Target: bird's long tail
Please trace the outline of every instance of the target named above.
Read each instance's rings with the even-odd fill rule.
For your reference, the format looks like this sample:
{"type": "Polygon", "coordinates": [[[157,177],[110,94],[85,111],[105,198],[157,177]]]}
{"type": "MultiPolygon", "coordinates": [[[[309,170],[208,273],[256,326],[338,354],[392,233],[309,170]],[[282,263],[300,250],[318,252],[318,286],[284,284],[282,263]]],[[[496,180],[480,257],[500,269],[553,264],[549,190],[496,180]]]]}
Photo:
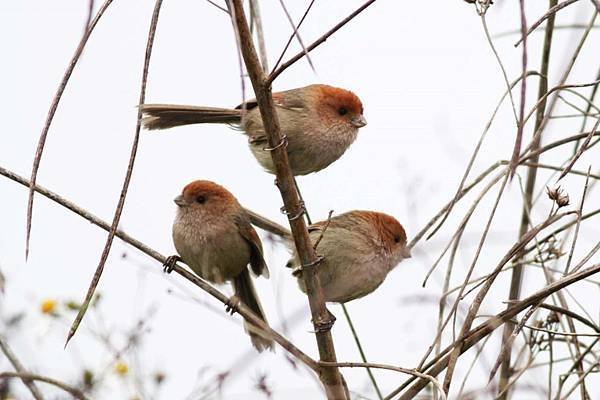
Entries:
{"type": "Polygon", "coordinates": [[[237,109],[214,108],[210,107],[161,104],[144,104],[139,107],[143,114],[142,123],[145,128],[151,130],[167,129],[178,126],[202,123],[228,123],[235,124],[241,122],[242,111],[237,109]]]}
{"type": "MultiPolygon", "coordinates": [[[[233,281],[234,290],[235,294],[250,310],[267,323],[265,316],[259,301],[252,281],[248,270],[246,268],[244,272],[237,276],[233,281]]],[[[245,320],[244,325],[246,331],[249,335],[253,345],[260,353],[266,349],[273,350],[273,340],[262,335],[255,326],[252,325],[249,321],[245,320]]]]}

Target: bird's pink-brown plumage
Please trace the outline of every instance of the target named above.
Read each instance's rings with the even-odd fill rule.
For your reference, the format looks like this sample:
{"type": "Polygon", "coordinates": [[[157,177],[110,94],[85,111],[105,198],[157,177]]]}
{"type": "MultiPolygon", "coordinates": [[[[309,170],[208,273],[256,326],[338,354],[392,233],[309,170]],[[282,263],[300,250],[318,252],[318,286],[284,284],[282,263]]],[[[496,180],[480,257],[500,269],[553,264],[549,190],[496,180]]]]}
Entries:
{"type": "MultiPolygon", "coordinates": [[[[322,170],[341,157],[357,137],[358,130],[366,124],[362,102],[354,93],[348,90],[327,85],[317,84],[272,94],[280,122],[281,132],[287,139],[287,149],[293,175],[304,175],[322,170]]],[[[144,117],[142,122],[147,130],[166,129],[178,126],[202,123],[220,123],[238,125],[247,136],[250,148],[257,161],[270,173],[275,173],[271,157],[267,138],[256,101],[251,100],[233,109],[162,104],[146,104],[141,106],[144,117]]]]}
{"type": "MultiPolygon", "coordinates": [[[[248,268],[248,264],[254,274],[268,277],[268,270],[264,259],[261,241],[240,204],[228,190],[218,184],[208,181],[198,180],[187,185],[175,200],[178,206],[177,214],[173,226],[173,240],[179,256],[197,275],[211,282],[219,284],[229,282],[233,285],[235,294],[239,300],[252,310],[255,314],[266,322],[266,317],[259,301],[248,268]]],[[[255,348],[260,351],[273,346],[272,340],[263,336],[249,323],[245,320],[245,326],[255,348]]]]}
{"type": "MultiPolygon", "coordinates": [[[[369,211],[355,210],[334,217],[327,221],[321,221],[309,226],[309,235],[313,243],[318,242],[316,253],[323,257],[316,270],[326,301],[344,303],[364,296],[372,292],[381,285],[391,270],[403,259],[410,257],[405,230],[396,219],[384,213],[369,211]]],[[[300,289],[306,292],[297,254],[288,263],[289,267],[294,268],[294,274],[297,278],[300,289]]]]}

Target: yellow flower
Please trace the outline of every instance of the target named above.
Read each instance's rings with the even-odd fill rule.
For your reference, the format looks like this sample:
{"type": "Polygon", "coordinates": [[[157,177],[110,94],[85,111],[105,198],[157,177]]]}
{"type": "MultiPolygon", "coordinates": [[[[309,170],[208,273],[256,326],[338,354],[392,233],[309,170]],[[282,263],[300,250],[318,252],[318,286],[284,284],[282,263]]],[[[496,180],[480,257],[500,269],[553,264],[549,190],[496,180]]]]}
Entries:
{"type": "Polygon", "coordinates": [[[55,312],[57,303],[56,300],[52,299],[46,299],[42,301],[40,308],[42,313],[47,314],[52,314],[55,312]]]}
{"type": "Polygon", "coordinates": [[[121,376],[123,376],[127,374],[129,369],[128,365],[124,362],[122,361],[118,361],[115,365],[114,369],[117,374],[121,376]]]}

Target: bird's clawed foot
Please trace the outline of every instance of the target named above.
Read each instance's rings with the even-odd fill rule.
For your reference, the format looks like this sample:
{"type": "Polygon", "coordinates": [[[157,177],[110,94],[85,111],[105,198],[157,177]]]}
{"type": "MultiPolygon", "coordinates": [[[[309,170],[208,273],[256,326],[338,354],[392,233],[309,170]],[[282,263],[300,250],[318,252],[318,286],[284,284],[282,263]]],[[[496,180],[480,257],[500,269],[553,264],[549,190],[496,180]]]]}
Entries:
{"type": "Polygon", "coordinates": [[[172,272],[174,269],[177,262],[182,261],[184,261],[177,255],[172,255],[167,258],[163,265],[163,271],[168,274],[172,272]]]}
{"type": "Polygon", "coordinates": [[[239,297],[233,296],[229,298],[229,299],[225,304],[226,308],[226,312],[231,314],[232,315],[237,312],[238,312],[238,307],[240,303],[239,297]]]}
{"type": "Polygon", "coordinates": [[[336,317],[326,308],[327,317],[324,318],[319,320],[313,320],[313,323],[317,332],[321,332],[328,331],[332,328],[336,320],[336,317]]]}

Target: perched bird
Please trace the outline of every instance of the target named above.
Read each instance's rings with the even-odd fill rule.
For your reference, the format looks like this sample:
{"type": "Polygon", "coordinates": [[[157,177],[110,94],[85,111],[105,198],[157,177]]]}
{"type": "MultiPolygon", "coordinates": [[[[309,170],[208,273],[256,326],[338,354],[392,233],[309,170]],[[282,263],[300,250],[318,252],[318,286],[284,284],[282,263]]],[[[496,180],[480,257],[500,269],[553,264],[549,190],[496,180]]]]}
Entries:
{"type": "MultiPolygon", "coordinates": [[[[363,106],[359,98],[351,91],[322,84],[316,84],[272,94],[280,123],[281,133],[286,139],[290,165],[294,175],[304,175],[322,170],[340,158],[357,137],[358,129],[366,125],[366,120],[363,115],[363,106]]],[[[248,137],[250,149],[261,166],[270,173],[275,174],[275,169],[270,155],[269,146],[256,100],[251,100],[233,109],[159,104],[147,104],[140,106],[144,116],[142,122],[145,128],[150,130],[171,128],[177,126],[201,123],[216,123],[237,125],[248,137]]]]}
{"type": "MultiPolygon", "coordinates": [[[[165,271],[169,273],[175,262],[181,259],[200,277],[217,285],[228,281],[232,282],[235,296],[258,316],[266,322],[266,318],[259,301],[248,268],[248,263],[255,276],[263,275],[268,278],[269,274],[263,255],[262,244],[258,235],[251,225],[247,216],[235,197],[224,187],[210,181],[198,180],[186,185],[181,194],[174,199],[177,206],[177,212],[172,231],[174,244],[179,256],[170,256],[165,264],[165,271]]],[[[255,348],[259,351],[273,347],[273,342],[257,333],[247,320],[244,325],[255,348]]]]}
{"type": "MultiPolygon", "coordinates": [[[[309,227],[309,235],[318,255],[324,257],[316,267],[316,271],[327,302],[344,303],[365,296],[378,288],[392,269],[403,259],[411,257],[404,228],[395,218],[380,212],[354,210],[334,217],[329,220],[317,222],[309,227]]],[[[286,266],[294,269],[293,275],[297,277],[300,290],[306,292],[298,255],[296,253],[286,266]]]]}

